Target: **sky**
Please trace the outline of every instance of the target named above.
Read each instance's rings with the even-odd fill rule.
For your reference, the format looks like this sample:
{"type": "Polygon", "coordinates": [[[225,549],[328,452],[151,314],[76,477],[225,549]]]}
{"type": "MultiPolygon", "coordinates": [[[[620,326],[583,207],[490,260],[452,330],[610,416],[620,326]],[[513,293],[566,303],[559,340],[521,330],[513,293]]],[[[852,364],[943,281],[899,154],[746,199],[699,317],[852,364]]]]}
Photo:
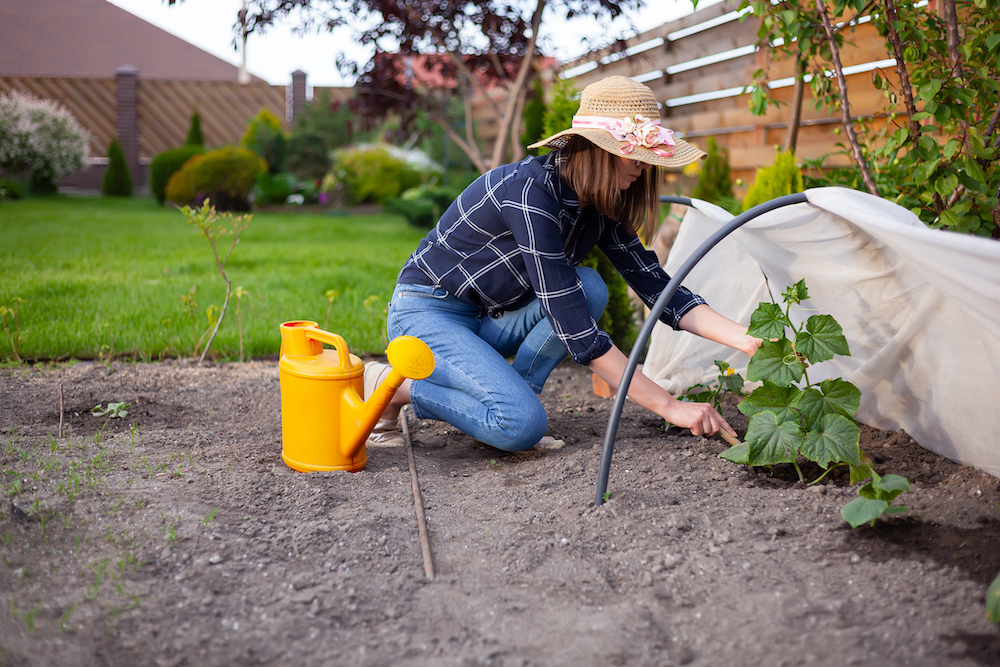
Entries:
{"type": "MultiPolygon", "coordinates": [[[[334,63],[339,52],[344,51],[349,57],[363,61],[367,60],[367,53],[352,43],[350,32],[295,35],[293,22],[278,25],[261,35],[252,34],[248,39],[247,66],[249,72],[275,85],[291,83],[291,72],[299,69],[307,73],[309,86],[348,86],[354,83],[338,74],[334,63]]],[[[238,65],[241,59],[233,44],[233,24],[242,5],[242,0],[185,0],[170,7],[165,0],[108,0],[114,4],[226,61],[238,65]]],[[[609,27],[590,22],[576,21],[569,25],[559,24],[544,15],[541,35],[544,53],[566,61],[582,54],[581,36],[611,40],[627,29],[628,23],[619,21],[609,27]]],[[[691,12],[691,0],[647,0],[649,6],[631,19],[641,31],[650,29],[691,12]]],[[[701,2],[701,6],[713,3],[701,2]]]]}

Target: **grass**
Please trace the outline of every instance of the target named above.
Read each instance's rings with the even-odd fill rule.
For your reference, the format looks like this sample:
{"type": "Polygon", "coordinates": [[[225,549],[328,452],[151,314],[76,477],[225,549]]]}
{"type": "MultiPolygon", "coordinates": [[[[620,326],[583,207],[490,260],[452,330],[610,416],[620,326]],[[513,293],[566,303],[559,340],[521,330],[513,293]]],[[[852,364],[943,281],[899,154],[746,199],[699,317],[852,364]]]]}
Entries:
{"type": "MultiPolygon", "coordinates": [[[[222,304],[226,292],[208,244],[177,210],[158,207],[152,198],[123,199],[51,197],[5,202],[0,207],[0,305],[11,305],[12,298],[24,299],[18,306],[20,341],[17,349],[23,359],[134,357],[141,360],[188,356],[194,352],[195,330],[180,298],[196,285],[198,334],[208,328],[207,307],[222,304]]],[[[250,293],[241,304],[245,355],[252,358],[278,354],[280,322],[297,319],[313,319],[323,327],[329,303],[324,292],[332,289],[340,293],[331,307],[328,329],[345,337],[353,353],[382,353],[384,329],[383,312],[400,268],[423,234],[395,215],[338,217],[293,213],[256,213],[226,267],[234,287],[242,286],[250,293]],[[379,297],[374,305],[364,306],[371,295],[379,297]]],[[[215,358],[239,358],[239,348],[234,298],[210,353],[215,358]]],[[[14,359],[10,337],[0,329],[0,359],[14,359]]],[[[8,315],[6,325],[12,335],[12,323],[8,315]]]]}

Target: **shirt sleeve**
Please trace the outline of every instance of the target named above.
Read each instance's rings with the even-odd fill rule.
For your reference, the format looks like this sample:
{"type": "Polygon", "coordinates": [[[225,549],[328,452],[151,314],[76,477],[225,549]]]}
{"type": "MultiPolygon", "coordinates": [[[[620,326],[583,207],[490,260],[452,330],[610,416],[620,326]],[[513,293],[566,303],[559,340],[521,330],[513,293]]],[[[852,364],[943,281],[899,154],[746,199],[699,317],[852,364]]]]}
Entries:
{"type": "Polygon", "coordinates": [[[512,182],[501,205],[501,213],[517,244],[533,289],[555,333],[576,362],[584,365],[606,353],[613,345],[608,334],[600,330],[589,313],[585,293],[575,269],[569,262],[564,251],[558,215],[560,208],[554,196],[531,178],[512,182]]]}
{"type": "MultiPolygon", "coordinates": [[[[606,255],[626,281],[648,307],[652,308],[656,300],[668,284],[670,277],[660,266],[654,253],[644,247],[635,233],[628,230],[624,225],[611,222],[599,240],[598,245],[606,255]]],[[[660,316],[660,321],[674,329],[678,328],[680,319],[693,308],[707,303],[704,299],[680,285],[660,316]]]]}

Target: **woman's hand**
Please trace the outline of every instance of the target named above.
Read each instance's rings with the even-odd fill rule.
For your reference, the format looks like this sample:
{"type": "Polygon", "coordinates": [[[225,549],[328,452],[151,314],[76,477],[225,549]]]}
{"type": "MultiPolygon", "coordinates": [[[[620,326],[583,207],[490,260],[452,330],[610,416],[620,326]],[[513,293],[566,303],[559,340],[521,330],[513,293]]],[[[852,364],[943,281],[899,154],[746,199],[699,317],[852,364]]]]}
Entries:
{"type": "MultiPolygon", "coordinates": [[[[627,395],[633,400],[677,426],[690,429],[694,435],[711,435],[723,429],[735,437],[736,433],[728,423],[707,403],[691,403],[678,401],[665,390],[640,372],[633,376],[627,395]]],[[[612,347],[608,352],[588,364],[588,368],[608,383],[613,389],[617,388],[628,360],[617,347],[612,347]]]]}
{"type": "Polygon", "coordinates": [[[708,403],[694,402],[686,402],[674,400],[660,415],[674,426],[690,429],[691,433],[696,436],[711,435],[721,430],[725,431],[735,437],[736,433],[720,414],[708,403]]]}

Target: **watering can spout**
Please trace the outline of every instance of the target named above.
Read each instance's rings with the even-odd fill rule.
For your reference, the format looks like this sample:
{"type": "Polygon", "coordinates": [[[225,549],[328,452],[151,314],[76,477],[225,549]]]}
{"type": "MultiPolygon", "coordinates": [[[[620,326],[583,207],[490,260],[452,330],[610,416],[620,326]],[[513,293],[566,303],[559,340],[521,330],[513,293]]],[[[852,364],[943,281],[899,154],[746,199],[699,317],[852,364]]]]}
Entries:
{"type": "Polygon", "coordinates": [[[349,391],[342,394],[345,406],[354,419],[342,420],[342,443],[352,443],[352,447],[360,447],[366,440],[397,390],[406,379],[424,379],[432,373],[434,368],[434,360],[433,353],[423,341],[411,336],[400,336],[390,342],[386,352],[391,369],[388,375],[367,400],[363,400],[357,391],[349,391]]]}
{"type": "Polygon", "coordinates": [[[342,336],[322,330],[312,321],[284,322],[280,328],[282,339],[279,366],[282,417],[283,459],[289,467],[302,472],[318,470],[345,470],[353,472],[363,469],[367,460],[364,445],[368,436],[396,391],[407,378],[422,379],[430,375],[434,367],[434,356],[421,340],[408,336],[401,336],[390,343],[387,354],[392,369],[385,381],[364,401],[363,363],[350,353],[342,336]],[[324,342],[336,350],[323,349],[324,342]]]}

